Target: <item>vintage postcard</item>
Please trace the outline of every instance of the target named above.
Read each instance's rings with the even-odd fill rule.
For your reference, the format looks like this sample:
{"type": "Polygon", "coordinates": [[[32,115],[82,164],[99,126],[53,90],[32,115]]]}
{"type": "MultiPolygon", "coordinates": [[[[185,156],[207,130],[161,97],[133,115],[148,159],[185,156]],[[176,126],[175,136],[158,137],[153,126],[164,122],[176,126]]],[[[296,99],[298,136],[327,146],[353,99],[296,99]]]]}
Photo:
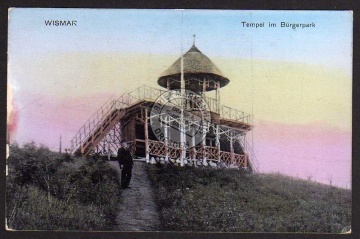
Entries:
{"type": "Polygon", "coordinates": [[[9,12],[8,37],[8,73],[6,219],[7,230],[125,231],[244,232],[351,233],[352,177],[352,69],[353,11],[285,11],[88,9],[10,8],[9,12]]]}

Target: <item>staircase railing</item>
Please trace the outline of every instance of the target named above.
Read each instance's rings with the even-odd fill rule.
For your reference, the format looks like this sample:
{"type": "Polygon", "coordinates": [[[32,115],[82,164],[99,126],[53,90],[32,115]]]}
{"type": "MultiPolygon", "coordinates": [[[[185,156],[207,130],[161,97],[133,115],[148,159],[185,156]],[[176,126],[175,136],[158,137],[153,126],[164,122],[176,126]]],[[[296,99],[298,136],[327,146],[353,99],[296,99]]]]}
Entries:
{"type": "Polygon", "coordinates": [[[124,99],[124,94],[117,99],[113,96],[108,99],[87,121],[83,124],[72,139],[71,142],[71,152],[74,153],[74,151],[80,147],[84,142],[84,141],[88,139],[94,131],[94,130],[98,128],[107,116],[116,109],[120,109],[125,103],[123,97],[124,99]]]}
{"type": "Polygon", "coordinates": [[[152,87],[147,86],[143,86],[138,88],[133,91],[125,93],[118,98],[116,98],[113,96],[108,99],[80,128],[72,139],[71,142],[71,152],[73,153],[90,137],[94,130],[98,128],[106,117],[112,112],[116,109],[121,109],[129,106],[142,100],[147,99],[155,101],[164,91],[159,90],[152,87]]]}

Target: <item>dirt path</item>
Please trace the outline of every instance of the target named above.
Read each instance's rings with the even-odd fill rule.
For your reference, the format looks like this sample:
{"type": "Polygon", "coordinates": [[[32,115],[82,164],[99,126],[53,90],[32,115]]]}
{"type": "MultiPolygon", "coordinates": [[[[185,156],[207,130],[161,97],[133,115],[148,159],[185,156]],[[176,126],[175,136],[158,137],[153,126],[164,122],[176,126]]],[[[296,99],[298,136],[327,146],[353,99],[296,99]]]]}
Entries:
{"type": "MultiPolygon", "coordinates": [[[[122,190],[121,195],[122,200],[116,221],[117,225],[116,224],[113,231],[156,231],[159,227],[159,217],[153,195],[151,184],[145,170],[146,163],[144,162],[135,161],[132,173],[132,178],[130,184],[131,189],[122,190]]],[[[112,166],[117,169],[121,177],[121,172],[117,161],[108,161],[112,166]]]]}

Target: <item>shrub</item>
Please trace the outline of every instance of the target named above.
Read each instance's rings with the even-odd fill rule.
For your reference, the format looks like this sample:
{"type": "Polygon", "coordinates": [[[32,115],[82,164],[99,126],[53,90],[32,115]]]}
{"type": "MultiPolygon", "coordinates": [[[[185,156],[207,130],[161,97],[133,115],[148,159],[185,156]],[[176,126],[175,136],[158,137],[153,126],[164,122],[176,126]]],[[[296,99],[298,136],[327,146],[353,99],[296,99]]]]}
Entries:
{"type": "Polygon", "coordinates": [[[34,143],[30,143],[21,148],[17,145],[13,145],[10,149],[10,156],[8,160],[8,168],[6,200],[6,213],[9,227],[15,229],[61,230],[95,230],[108,229],[109,225],[113,225],[120,200],[119,195],[119,180],[117,172],[104,161],[95,159],[74,158],[67,154],[56,153],[43,146],[37,147],[34,143]],[[66,224],[61,220],[67,220],[66,224]]]}

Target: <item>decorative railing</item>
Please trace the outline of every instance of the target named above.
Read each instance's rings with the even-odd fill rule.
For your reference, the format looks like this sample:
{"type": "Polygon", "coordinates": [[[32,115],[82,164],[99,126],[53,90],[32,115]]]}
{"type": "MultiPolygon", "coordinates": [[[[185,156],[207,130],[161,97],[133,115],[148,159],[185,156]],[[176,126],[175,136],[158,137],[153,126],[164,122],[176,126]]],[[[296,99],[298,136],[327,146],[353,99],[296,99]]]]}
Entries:
{"type": "MultiPolygon", "coordinates": [[[[219,160],[219,149],[217,147],[205,146],[196,146],[195,149],[196,149],[196,153],[195,158],[205,158],[213,160],[219,160]]],[[[191,147],[190,150],[192,149],[191,147]]]]}
{"type": "Polygon", "coordinates": [[[156,101],[160,96],[166,92],[167,91],[157,89],[149,86],[144,85],[144,86],[139,87],[136,89],[128,93],[127,94],[129,102],[129,104],[132,104],[137,102],[146,100],[149,101],[156,101]]]}
{"type": "Polygon", "coordinates": [[[233,164],[238,165],[246,165],[246,155],[234,154],[233,157],[233,164]]]}
{"type": "Polygon", "coordinates": [[[209,108],[210,111],[213,112],[220,113],[219,111],[218,104],[217,100],[213,98],[209,97],[203,97],[203,98],[207,104],[209,108]]]}
{"type": "Polygon", "coordinates": [[[234,120],[239,122],[250,123],[251,121],[250,115],[238,110],[225,106],[221,106],[221,110],[220,114],[221,118],[227,119],[234,120]]]}
{"type": "Polygon", "coordinates": [[[220,153],[220,157],[224,163],[229,164],[231,164],[231,154],[230,152],[222,151],[220,153]]]}
{"type": "MultiPolygon", "coordinates": [[[[190,147],[186,149],[186,159],[202,159],[206,158],[208,160],[216,162],[222,162],[228,165],[235,165],[243,167],[247,167],[246,155],[237,154],[235,153],[231,154],[231,152],[221,151],[216,147],[208,146],[198,146],[194,147],[190,147]]],[[[180,158],[181,152],[181,148],[166,147],[165,143],[160,141],[148,140],[149,146],[149,154],[153,156],[166,157],[166,154],[170,158],[176,159],[180,158]]]]}
{"type": "Polygon", "coordinates": [[[162,157],[165,157],[166,155],[166,149],[167,151],[165,144],[159,141],[150,140],[148,141],[149,145],[149,152],[154,155],[162,157]]]}
{"type": "MultiPolygon", "coordinates": [[[[92,115],[86,123],[82,125],[71,141],[71,151],[73,152],[79,148],[98,128],[106,118],[109,114],[116,110],[125,108],[142,101],[150,101],[154,102],[163,94],[168,91],[158,89],[145,85],[127,93],[125,93],[118,98],[112,97],[92,115]]],[[[220,117],[224,119],[232,120],[243,123],[251,123],[250,115],[238,110],[225,106],[220,106],[220,111],[218,108],[218,103],[216,99],[208,97],[204,97],[209,107],[210,111],[220,113],[220,117]]],[[[210,156],[213,152],[209,152],[210,156]]]]}

